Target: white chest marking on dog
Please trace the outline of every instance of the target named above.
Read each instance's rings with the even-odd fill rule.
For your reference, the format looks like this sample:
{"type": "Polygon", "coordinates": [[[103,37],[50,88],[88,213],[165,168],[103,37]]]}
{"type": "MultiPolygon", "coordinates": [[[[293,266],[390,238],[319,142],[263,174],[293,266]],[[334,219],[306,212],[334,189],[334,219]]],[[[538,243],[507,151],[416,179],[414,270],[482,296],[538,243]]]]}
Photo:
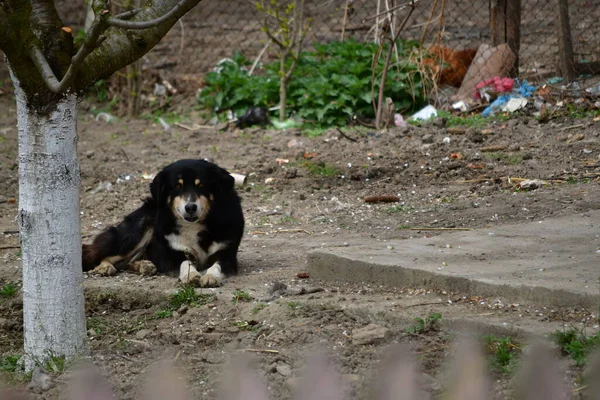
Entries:
{"type": "Polygon", "coordinates": [[[206,228],[200,224],[179,224],[179,234],[171,234],[164,236],[173,249],[189,253],[196,258],[199,267],[204,269],[208,257],[226,247],[226,243],[222,242],[212,242],[206,253],[198,244],[198,234],[206,228]]]}

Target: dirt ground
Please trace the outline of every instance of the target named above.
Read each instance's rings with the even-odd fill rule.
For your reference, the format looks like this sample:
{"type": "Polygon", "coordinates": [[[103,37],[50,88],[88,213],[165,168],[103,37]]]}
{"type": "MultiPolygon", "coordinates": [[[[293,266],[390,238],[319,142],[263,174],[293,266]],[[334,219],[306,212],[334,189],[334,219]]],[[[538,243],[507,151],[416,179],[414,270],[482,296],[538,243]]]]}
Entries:
{"type": "MultiPolygon", "coordinates": [[[[509,299],[484,299],[473,293],[448,293],[428,288],[390,288],[322,282],[297,277],[306,269],[305,254],[312,248],[343,245],[345,240],[360,238],[382,241],[441,234],[417,227],[475,228],[542,219],[586,211],[599,207],[600,123],[595,113],[576,120],[562,116],[543,124],[528,116],[457,130],[439,121],[425,127],[410,127],[381,133],[344,129],[352,141],[333,130],[313,139],[296,131],[185,129],[173,124],[167,132],[154,119],[96,121],[88,103],[80,111],[81,209],[82,232],[86,240],[137,207],[148,191],[149,177],[165,165],[180,158],[208,158],[229,170],[248,175],[248,185],[240,190],[247,226],[240,253],[241,274],[217,289],[205,290],[195,304],[169,308],[167,294],[179,288],[174,278],[142,277],[127,272],[108,278],[85,276],[90,354],[113,386],[119,399],[135,398],[142,374],[159,358],[175,358],[196,399],[214,398],[223,366],[232,352],[247,349],[272,350],[256,353],[261,370],[268,381],[271,398],[289,399],[306,351],[321,347],[331,353],[354,396],[367,399],[367,384],[387,346],[395,342],[408,343],[423,368],[425,390],[438,395],[444,382],[442,365],[452,356],[454,339],[463,331],[525,338],[523,332],[548,333],[560,327],[561,323],[597,325],[598,310],[556,310],[542,304],[515,304],[509,299]],[[419,334],[407,334],[404,330],[434,311],[442,315],[441,326],[419,334]],[[388,329],[385,336],[366,345],[352,342],[369,323],[388,329]],[[544,179],[548,184],[534,191],[522,191],[508,178],[544,179]],[[368,204],[362,199],[367,195],[398,195],[400,203],[368,204]],[[282,296],[269,294],[275,281],[289,286],[282,296]],[[483,151],[489,146],[499,146],[494,152],[483,151]]],[[[0,283],[19,282],[21,275],[16,217],[18,190],[16,123],[13,97],[0,96],[0,245],[0,283]]],[[[18,296],[0,301],[0,356],[22,352],[22,302],[18,296]]],[[[496,399],[508,397],[510,376],[494,371],[496,399]]],[[[184,112],[177,121],[188,128],[205,122],[196,112],[184,112]]],[[[35,394],[35,399],[56,399],[64,378],[57,374],[53,390],[35,394]]],[[[569,368],[569,384],[576,388],[579,370],[565,360],[569,368]]]]}

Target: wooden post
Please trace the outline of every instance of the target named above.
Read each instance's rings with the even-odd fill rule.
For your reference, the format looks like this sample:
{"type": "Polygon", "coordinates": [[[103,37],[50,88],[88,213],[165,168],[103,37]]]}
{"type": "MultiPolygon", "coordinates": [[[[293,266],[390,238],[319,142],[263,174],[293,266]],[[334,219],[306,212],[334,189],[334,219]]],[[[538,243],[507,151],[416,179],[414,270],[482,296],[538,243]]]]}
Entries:
{"type": "Polygon", "coordinates": [[[518,77],[519,73],[520,36],[521,20],[521,0],[507,0],[506,23],[506,42],[516,56],[515,62],[510,72],[510,77],[518,77]]]}
{"type": "Polygon", "coordinates": [[[560,68],[563,77],[567,84],[575,80],[576,76],[574,61],[574,55],[568,8],[568,0],[558,0],[559,18],[558,36],[559,46],[560,68]]]}
{"type": "Polygon", "coordinates": [[[497,46],[506,43],[516,56],[516,60],[509,73],[510,76],[514,77],[518,76],[519,61],[520,43],[521,11],[521,0],[495,0],[495,4],[490,9],[490,30],[493,46],[497,46]]]}

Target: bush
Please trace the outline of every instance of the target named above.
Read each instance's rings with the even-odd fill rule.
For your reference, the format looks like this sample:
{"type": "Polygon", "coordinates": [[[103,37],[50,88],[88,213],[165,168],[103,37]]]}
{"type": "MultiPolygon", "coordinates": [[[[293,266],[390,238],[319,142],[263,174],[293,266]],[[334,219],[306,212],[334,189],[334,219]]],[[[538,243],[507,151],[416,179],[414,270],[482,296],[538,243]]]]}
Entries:
{"type": "MultiPolygon", "coordinates": [[[[379,45],[371,43],[360,43],[354,40],[314,45],[314,51],[301,53],[294,75],[289,84],[287,97],[289,109],[310,124],[322,126],[342,125],[350,121],[355,115],[362,119],[374,118],[371,87],[372,75],[372,61],[379,45]]],[[[205,80],[206,84],[200,95],[200,104],[212,110],[218,112],[230,109],[238,115],[242,114],[250,106],[272,106],[278,103],[279,95],[278,61],[265,65],[261,74],[249,76],[246,70],[249,61],[237,53],[233,58],[235,63],[228,62],[220,65],[221,71],[208,73],[205,80]]],[[[384,92],[385,96],[392,98],[398,110],[411,110],[422,106],[425,101],[424,85],[417,65],[409,61],[410,53],[417,47],[416,43],[399,41],[398,46],[400,62],[390,66],[384,92]]],[[[380,75],[383,69],[384,57],[380,57],[375,74],[375,97],[378,93],[380,75]]]]}

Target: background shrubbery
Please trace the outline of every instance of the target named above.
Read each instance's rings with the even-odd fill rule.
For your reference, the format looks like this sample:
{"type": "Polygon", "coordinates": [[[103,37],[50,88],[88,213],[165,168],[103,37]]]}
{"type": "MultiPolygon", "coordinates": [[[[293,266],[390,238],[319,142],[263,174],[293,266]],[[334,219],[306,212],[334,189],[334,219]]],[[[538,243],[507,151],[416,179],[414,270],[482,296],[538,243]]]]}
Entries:
{"type": "MultiPolygon", "coordinates": [[[[374,118],[372,83],[373,79],[372,68],[373,58],[378,49],[378,45],[373,43],[359,43],[353,40],[314,45],[314,51],[302,52],[299,57],[298,64],[288,87],[288,109],[310,125],[327,126],[346,124],[355,115],[362,119],[374,118]]],[[[217,71],[208,73],[205,79],[205,86],[199,97],[200,104],[218,113],[231,109],[238,116],[243,114],[249,106],[263,106],[270,107],[278,104],[279,94],[279,65],[277,61],[263,66],[262,70],[251,75],[248,74],[250,62],[239,53],[234,55],[233,62],[225,62],[218,66],[217,71]]],[[[412,63],[409,58],[411,54],[418,46],[416,42],[397,41],[400,62],[394,63],[390,66],[385,86],[385,97],[391,97],[398,111],[408,111],[421,107],[425,102],[424,78],[416,63],[412,63]]],[[[380,75],[384,67],[383,57],[380,57],[374,73],[375,88],[374,92],[376,97],[379,89],[380,75]]]]}

